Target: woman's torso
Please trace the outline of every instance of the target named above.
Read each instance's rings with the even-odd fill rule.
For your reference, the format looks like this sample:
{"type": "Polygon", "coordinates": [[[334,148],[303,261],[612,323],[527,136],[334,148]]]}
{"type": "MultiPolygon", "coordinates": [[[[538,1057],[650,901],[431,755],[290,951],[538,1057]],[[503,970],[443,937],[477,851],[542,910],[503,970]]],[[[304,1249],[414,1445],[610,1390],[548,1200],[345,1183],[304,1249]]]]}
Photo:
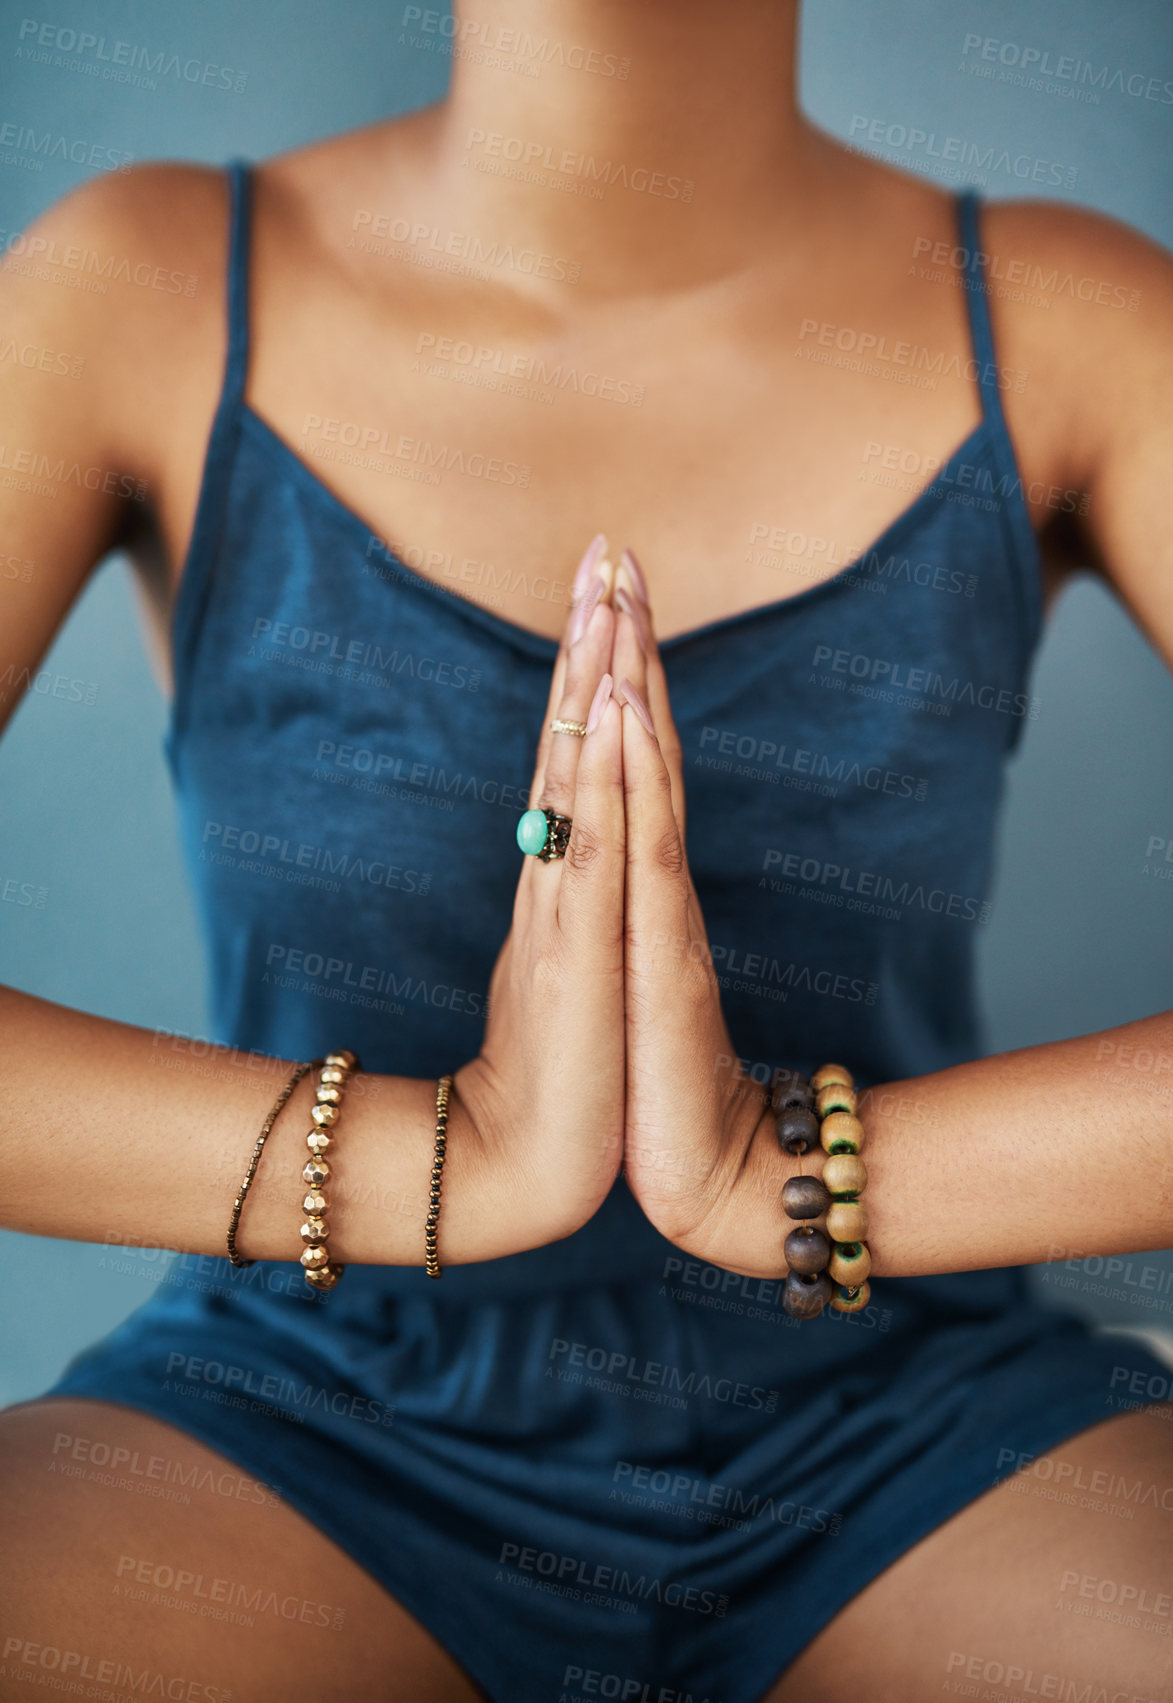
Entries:
{"type": "MultiPolygon", "coordinates": [[[[341,460],[318,460],[274,428],[246,397],[252,380],[257,296],[247,173],[237,173],[230,348],[175,619],[177,690],[169,742],[186,844],[209,942],[215,1027],[220,1040],[289,1056],[350,1044],[371,1069],[425,1076],[456,1065],[479,1048],[489,974],[507,928],[518,863],[513,830],[525,798],[554,649],[553,637],[484,604],[475,584],[418,573],[334,486],[341,460]]],[[[921,1074],[981,1051],[972,985],[975,943],[989,913],[992,839],[1005,759],[1033,709],[1027,675],[1041,617],[1039,564],[1001,406],[1001,381],[979,290],[955,290],[966,341],[942,353],[939,379],[963,390],[975,412],[935,480],[829,573],[808,559],[798,586],[777,565],[796,553],[770,531],[747,543],[770,594],[669,635],[663,653],[686,755],[690,853],[737,1050],[751,1068],[841,1056],[868,1082],[921,1074]]],[[[565,1244],[450,1274],[452,1299],[671,1272],[674,1251],[643,1222],[621,1182],[598,1217],[565,1244]]],[[[429,466],[405,422],[412,446],[368,445],[391,492],[496,486],[456,439],[429,466]]],[[[998,1307],[1016,1293],[1013,1273],[965,1279],[966,1306],[998,1307]]],[[[909,1322],[921,1306],[956,1305],[957,1279],[901,1286],[909,1322]]],[[[363,1278],[389,1290],[418,1288],[420,1273],[381,1269],[363,1278]]],[[[518,537],[528,536],[525,484],[510,486],[518,537]]],[[[721,503],[720,463],[687,490],[693,511],[709,482],[721,503]]],[[[636,403],[590,398],[580,405],[635,415],[636,403]]],[[[532,569],[517,567],[527,608],[536,605],[532,569]]],[[[971,252],[978,241],[972,221],[958,233],[971,252]]],[[[582,471],[606,486],[609,463],[582,471]]]]}

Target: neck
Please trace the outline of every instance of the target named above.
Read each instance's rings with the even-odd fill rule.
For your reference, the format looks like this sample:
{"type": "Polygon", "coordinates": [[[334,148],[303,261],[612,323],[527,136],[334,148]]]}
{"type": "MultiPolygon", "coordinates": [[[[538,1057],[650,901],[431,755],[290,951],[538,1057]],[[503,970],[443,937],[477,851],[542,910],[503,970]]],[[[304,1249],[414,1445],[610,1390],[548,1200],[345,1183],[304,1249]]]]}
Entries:
{"type": "Polygon", "coordinates": [[[812,201],[823,144],[796,107],[795,90],[797,0],[460,0],[453,22],[451,83],[448,97],[429,112],[425,130],[431,165],[447,202],[478,229],[581,261],[585,285],[602,289],[693,283],[762,258],[764,215],[799,216],[812,201]]]}

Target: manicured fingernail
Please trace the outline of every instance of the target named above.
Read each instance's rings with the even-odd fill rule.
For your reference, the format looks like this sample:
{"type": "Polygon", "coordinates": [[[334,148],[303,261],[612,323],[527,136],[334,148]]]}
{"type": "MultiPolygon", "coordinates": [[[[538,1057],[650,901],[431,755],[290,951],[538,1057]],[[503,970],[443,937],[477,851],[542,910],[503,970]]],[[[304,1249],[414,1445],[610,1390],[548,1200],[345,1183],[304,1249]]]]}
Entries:
{"type": "Polygon", "coordinates": [[[576,604],[572,613],[568,634],[568,645],[573,646],[585,633],[591,617],[602,596],[604,588],[601,578],[596,575],[580,601],[576,604]]]}
{"type": "Polygon", "coordinates": [[[651,605],[646,580],[642,570],[634,554],[629,547],[625,547],[621,556],[621,565],[626,567],[635,587],[637,594],[645,604],[651,605]]]}
{"type": "Polygon", "coordinates": [[[648,707],[638,692],[626,677],[621,681],[619,690],[625,701],[629,702],[649,734],[655,737],[655,732],[648,707]]]}
{"type": "Polygon", "coordinates": [[[619,587],[614,594],[614,601],[619,608],[631,618],[641,650],[646,655],[650,648],[651,637],[645,608],[638,598],[631,597],[623,587],[619,587]]]}
{"type": "Polygon", "coordinates": [[[573,581],[571,602],[577,601],[583,594],[598,563],[606,552],[607,545],[606,536],[600,533],[591,542],[581,560],[573,581]]]}
{"type": "Polygon", "coordinates": [[[593,732],[600,722],[607,702],[611,695],[613,682],[611,674],[606,672],[602,677],[591,703],[586,724],[588,734],[593,732]]]}

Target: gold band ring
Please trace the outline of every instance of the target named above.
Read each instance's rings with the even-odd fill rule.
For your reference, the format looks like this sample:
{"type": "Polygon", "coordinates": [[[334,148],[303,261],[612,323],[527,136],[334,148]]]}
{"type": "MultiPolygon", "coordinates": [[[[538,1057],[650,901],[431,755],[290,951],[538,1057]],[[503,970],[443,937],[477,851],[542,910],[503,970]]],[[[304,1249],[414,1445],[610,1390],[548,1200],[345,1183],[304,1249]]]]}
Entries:
{"type": "Polygon", "coordinates": [[[555,718],[548,724],[552,732],[570,734],[575,737],[585,737],[587,730],[586,722],[555,718]]]}

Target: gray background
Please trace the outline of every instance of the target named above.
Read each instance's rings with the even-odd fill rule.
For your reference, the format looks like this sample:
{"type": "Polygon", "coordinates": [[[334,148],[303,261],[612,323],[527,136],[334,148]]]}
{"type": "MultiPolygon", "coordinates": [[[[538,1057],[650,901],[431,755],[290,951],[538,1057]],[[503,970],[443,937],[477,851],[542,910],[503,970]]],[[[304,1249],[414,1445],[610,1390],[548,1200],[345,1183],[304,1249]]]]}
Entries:
{"type": "MultiPolygon", "coordinates": [[[[992,1051],[1094,1031],[1173,1006],[1173,885],[1142,874],[1150,835],[1173,839],[1173,680],[1119,606],[1090,579],[1081,579],[1064,595],[1041,650],[1033,687],[1045,704],[1011,769],[992,922],[983,934],[981,983],[992,1051]]],[[[141,645],[126,567],[113,557],[96,576],[62,631],[47,666],[99,686],[93,708],[34,695],[22,707],[0,749],[0,875],[48,888],[43,910],[0,905],[0,981],[95,1013],[200,1035],[206,1031],[198,937],[181,870],[161,743],[165,711],[141,645]]],[[[1072,166],[1076,182],[1058,198],[1113,213],[1173,247],[1173,209],[1168,172],[1173,106],[1106,90],[1097,106],[976,77],[962,69],[965,36],[974,33],[1142,75],[1173,79],[1173,13],[1165,0],[980,0],[810,0],[804,10],[802,92],[807,110],[831,132],[849,138],[853,118],[880,119],[1072,166]]],[[[43,18],[245,72],[242,94],[161,79],[158,90],[132,88],[20,57],[22,8],[0,7],[0,119],[149,158],[258,157],[416,106],[443,93],[447,59],[402,43],[403,3],[203,0],[200,5],[106,0],[97,23],[92,6],[61,0],[43,18]]],[[[114,1273],[100,1247],[0,1234],[0,1273],[6,1298],[0,1402],[43,1390],[67,1359],[149,1295],[158,1262],[133,1260],[134,1276],[114,1273]]],[[[1119,1329],[1155,1326],[1173,1340],[1173,1280],[1163,1309],[1139,1315],[1126,1281],[1097,1285],[1092,1271],[1055,1296],[1119,1329]]],[[[41,173],[0,166],[0,229],[14,231],[80,180],[81,169],[50,162],[41,173]]],[[[996,170],[981,187],[992,199],[1030,192],[1010,174],[996,170]]],[[[932,155],[893,149],[894,162],[935,175],[932,155]]],[[[1144,1255],[1132,1263],[1173,1275],[1173,1255],[1144,1255]]]]}

